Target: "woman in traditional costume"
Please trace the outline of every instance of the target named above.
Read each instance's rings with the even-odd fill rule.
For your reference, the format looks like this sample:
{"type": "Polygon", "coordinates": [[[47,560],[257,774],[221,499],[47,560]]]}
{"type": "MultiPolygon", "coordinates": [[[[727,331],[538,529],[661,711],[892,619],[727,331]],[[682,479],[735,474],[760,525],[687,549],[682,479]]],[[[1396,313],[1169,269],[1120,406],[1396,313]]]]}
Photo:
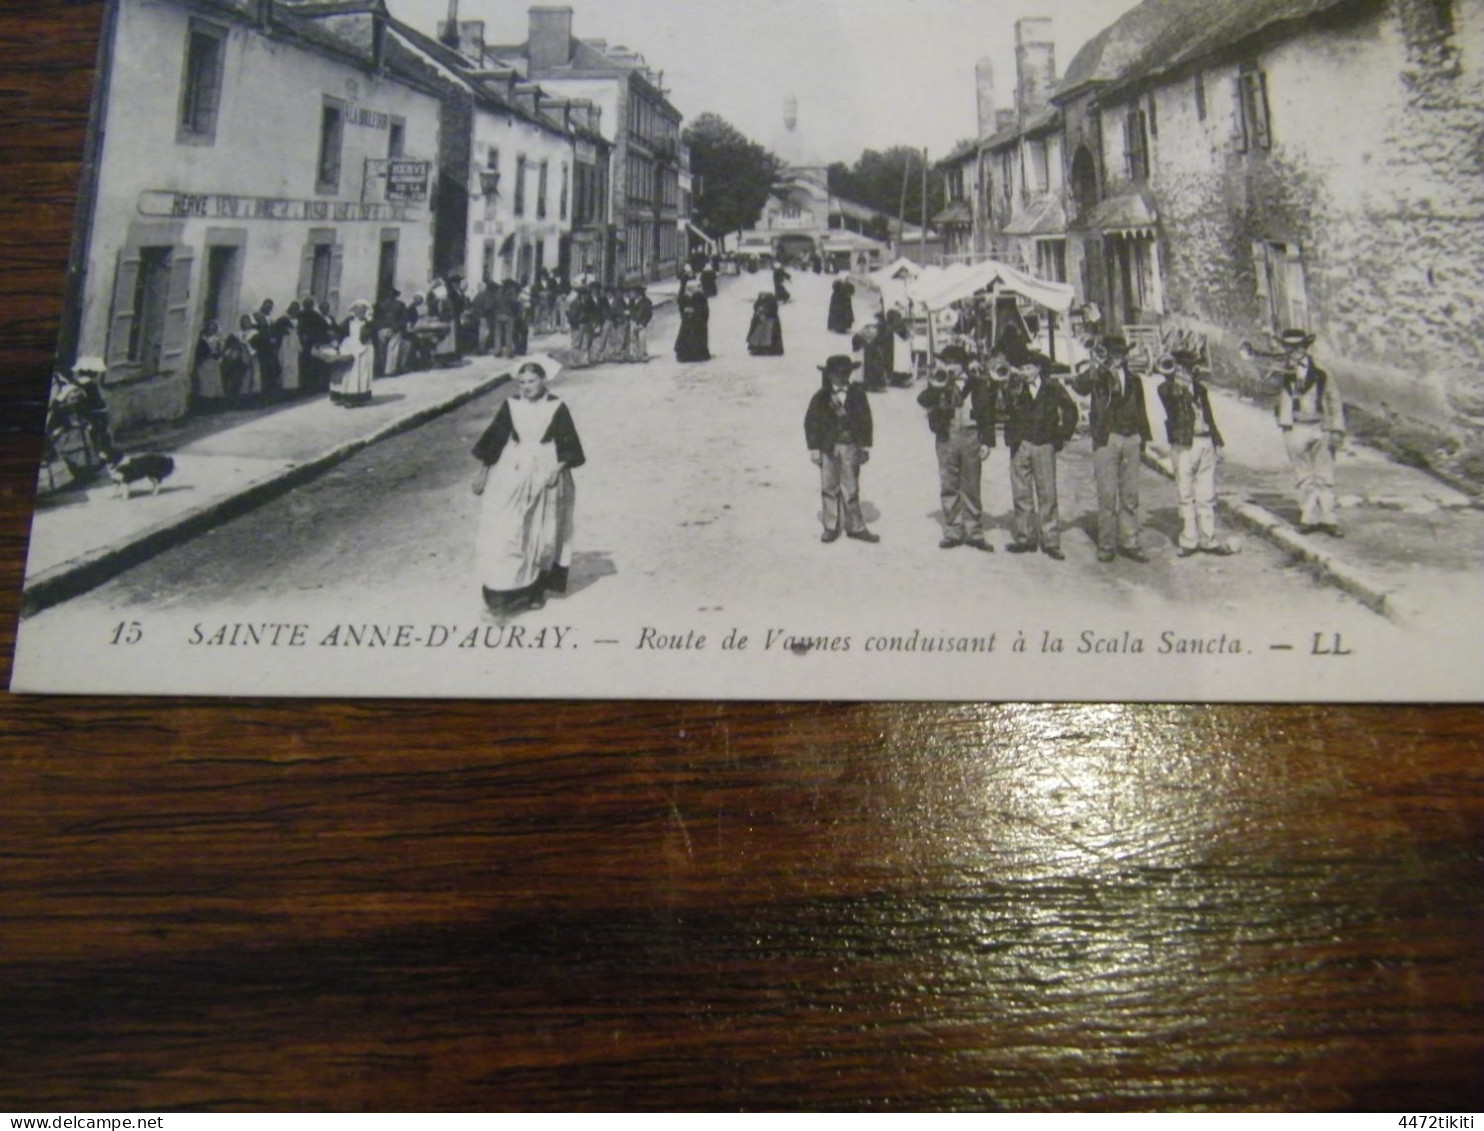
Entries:
{"type": "Polygon", "coordinates": [[[784,352],[782,332],[777,299],[769,292],[761,292],[755,301],[752,319],[747,338],[748,352],[755,356],[782,356],[784,352]]]}
{"type": "Polygon", "coordinates": [[[371,321],[372,305],[368,300],[359,300],[351,305],[349,316],[342,328],[343,334],[341,352],[353,358],[351,364],[337,371],[331,380],[330,397],[332,402],[348,408],[369,404],[372,398],[371,386],[375,371],[375,330],[371,321]]]}
{"type": "Polygon", "coordinates": [[[709,302],[692,283],[686,281],[683,285],[677,301],[680,317],[680,326],[675,345],[675,353],[678,362],[709,361],[709,302]]]}
{"type": "Polygon", "coordinates": [[[582,465],[586,458],[566,403],[547,390],[547,367],[530,361],[516,370],[516,393],[504,402],[472,451],[481,464],[472,491],[481,499],[477,549],[482,591],[488,609],[504,615],[543,607],[547,591],[566,592],[571,553],[575,491],[571,470],[582,465]]]}
{"type": "Polygon", "coordinates": [[[849,334],[854,324],[852,297],[854,292],[853,284],[846,280],[837,280],[833,283],[827,318],[827,327],[832,333],[849,334]]]}

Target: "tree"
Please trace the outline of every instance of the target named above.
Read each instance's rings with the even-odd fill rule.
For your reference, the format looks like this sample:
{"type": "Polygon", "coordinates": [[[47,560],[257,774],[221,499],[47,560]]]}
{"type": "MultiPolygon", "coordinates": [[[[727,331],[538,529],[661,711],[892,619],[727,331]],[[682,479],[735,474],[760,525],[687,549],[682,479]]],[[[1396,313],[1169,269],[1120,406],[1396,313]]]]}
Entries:
{"type": "Polygon", "coordinates": [[[719,115],[707,112],[697,116],[684,131],[683,140],[690,150],[690,167],[698,188],[693,199],[693,210],[698,226],[714,237],[746,228],[756,223],[783,168],[781,160],[765,148],[749,139],[719,115]]]}
{"type": "MultiPolygon", "coordinates": [[[[922,215],[923,151],[914,147],[894,146],[883,152],[870,149],[864,151],[852,167],[838,161],[828,168],[830,191],[837,195],[897,218],[902,207],[905,178],[905,219],[916,224],[922,215]]],[[[934,176],[930,167],[928,179],[927,216],[929,220],[945,206],[945,195],[942,176],[934,176]]]]}

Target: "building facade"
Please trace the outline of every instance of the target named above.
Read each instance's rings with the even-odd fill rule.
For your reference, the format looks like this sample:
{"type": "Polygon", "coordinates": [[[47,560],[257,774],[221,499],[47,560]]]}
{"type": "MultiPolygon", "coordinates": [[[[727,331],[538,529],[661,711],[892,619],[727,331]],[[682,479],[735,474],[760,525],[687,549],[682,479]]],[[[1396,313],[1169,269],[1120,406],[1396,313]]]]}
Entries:
{"type": "Polygon", "coordinates": [[[1318,335],[1317,354],[1356,400],[1374,409],[1454,427],[1484,425],[1484,352],[1479,295],[1484,292],[1484,4],[1481,0],[1311,0],[1297,20],[1290,4],[1254,3],[1236,20],[1212,27],[1195,4],[1097,97],[1104,185],[1091,215],[1104,234],[1104,270],[1088,272],[1118,317],[1178,326],[1207,335],[1221,362],[1238,343],[1294,326],[1318,335]]]}
{"type": "Polygon", "coordinates": [[[112,71],[101,122],[100,189],[93,197],[85,251],[76,353],[101,355],[109,365],[105,393],[115,427],[182,416],[190,405],[194,344],[207,319],[229,329],[269,298],[280,311],[300,295],[311,294],[341,316],[354,298],[372,299],[392,286],[415,289],[430,276],[441,101],[435,83],[389,41],[382,16],[368,16],[359,42],[266,2],[120,0],[109,46],[112,71]]]}

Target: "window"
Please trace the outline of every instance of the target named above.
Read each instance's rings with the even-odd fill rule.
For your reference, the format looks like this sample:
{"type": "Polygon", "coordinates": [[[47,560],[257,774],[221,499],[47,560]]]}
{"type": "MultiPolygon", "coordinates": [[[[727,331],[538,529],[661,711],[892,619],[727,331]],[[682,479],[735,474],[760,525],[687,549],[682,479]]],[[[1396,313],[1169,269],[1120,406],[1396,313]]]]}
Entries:
{"type": "Polygon", "coordinates": [[[192,144],[209,144],[214,143],[222,82],[226,28],[192,19],[187,33],[186,52],[179,110],[177,141],[192,144]]]}
{"type": "Polygon", "coordinates": [[[538,179],[536,209],[537,219],[545,219],[547,212],[547,204],[549,169],[549,164],[548,160],[541,160],[538,167],[538,179]]]}
{"type": "Polygon", "coordinates": [[[388,159],[395,159],[405,157],[405,135],[406,129],[405,120],[399,117],[390,118],[388,145],[388,159]]]}
{"type": "Polygon", "coordinates": [[[1302,253],[1298,245],[1265,241],[1254,244],[1254,262],[1258,302],[1261,315],[1269,329],[1276,335],[1289,328],[1308,329],[1309,317],[1302,253]]]}
{"type": "Polygon", "coordinates": [[[1149,172],[1149,157],[1146,113],[1140,109],[1130,110],[1125,122],[1125,153],[1128,177],[1132,180],[1138,181],[1147,179],[1149,172]]]}
{"type": "Polygon", "coordinates": [[[1195,103],[1198,120],[1204,122],[1207,116],[1207,109],[1206,92],[1203,72],[1197,71],[1193,78],[1195,103]]]}
{"type": "Polygon", "coordinates": [[[343,104],[339,99],[325,98],[322,110],[316,179],[316,190],[320,192],[335,192],[339,186],[344,124],[343,104]]]}
{"type": "Polygon", "coordinates": [[[1067,281],[1066,272],[1066,239],[1044,239],[1036,241],[1036,275],[1042,279],[1063,283],[1067,281]]]}
{"type": "Polygon", "coordinates": [[[1028,155],[1030,160],[1034,191],[1038,195],[1046,194],[1050,187],[1050,171],[1048,155],[1048,148],[1045,142],[1040,141],[1028,143],[1028,155]]]}
{"type": "Polygon", "coordinates": [[[1265,74],[1256,68],[1244,68],[1238,77],[1237,84],[1240,133],[1238,140],[1238,151],[1245,152],[1254,149],[1271,149],[1271,143],[1265,74]]]}
{"type": "Polygon", "coordinates": [[[517,216],[524,216],[525,198],[525,177],[527,158],[523,155],[518,155],[516,165],[513,212],[517,216]]]}
{"type": "Polygon", "coordinates": [[[569,166],[564,162],[561,166],[561,181],[559,203],[559,212],[558,219],[566,221],[568,213],[569,191],[569,166]]]}

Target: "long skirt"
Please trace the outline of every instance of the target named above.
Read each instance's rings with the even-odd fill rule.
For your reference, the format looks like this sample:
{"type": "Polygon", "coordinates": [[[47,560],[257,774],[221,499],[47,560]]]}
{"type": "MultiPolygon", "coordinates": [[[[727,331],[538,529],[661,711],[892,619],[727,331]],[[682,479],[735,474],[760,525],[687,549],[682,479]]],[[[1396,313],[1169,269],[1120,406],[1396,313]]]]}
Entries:
{"type": "Polygon", "coordinates": [[[354,407],[369,403],[372,398],[371,388],[375,365],[375,353],[370,343],[364,343],[352,354],[353,360],[351,364],[337,371],[331,379],[330,392],[331,401],[346,407],[354,407]]]}
{"type": "Polygon", "coordinates": [[[747,337],[748,352],[754,355],[781,356],[784,352],[781,325],[777,318],[758,315],[754,318],[747,337]]]}
{"type": "Polygon", "coordinates": [[[682,318],[680,329],[675,344],[675,352],[677,360],[683,362],[710,360],[708,326],[693,319],[682,318]]]}
{"type": "Polygon", "coordinates": [[[491,470],[481,500],[477,550],[480,578],[486,601],[494,609],[516,609],[548,589],[564,591],[571,558],[575,488],[570,472],[563,468],[554,485],[547,485],[558,465],[555,444],[522,442],[512,438],[491,470]]]}

